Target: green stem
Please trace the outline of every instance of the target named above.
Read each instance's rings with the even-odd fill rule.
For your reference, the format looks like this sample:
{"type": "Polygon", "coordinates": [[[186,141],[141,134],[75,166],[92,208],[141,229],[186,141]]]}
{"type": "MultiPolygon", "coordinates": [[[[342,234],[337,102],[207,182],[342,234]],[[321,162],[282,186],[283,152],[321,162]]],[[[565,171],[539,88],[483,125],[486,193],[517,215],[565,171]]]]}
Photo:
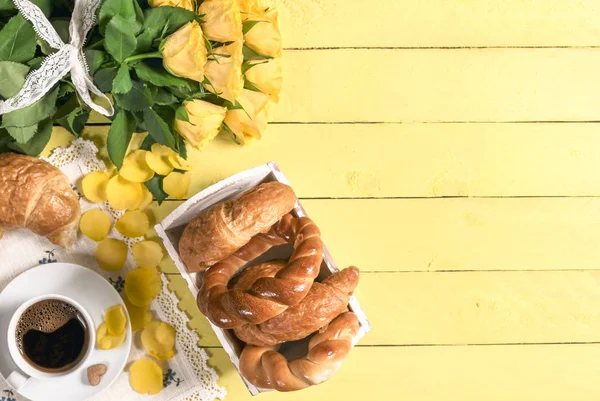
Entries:
{"type": "Polygon", "coordinates": [[[162,53],[160,52],[151,52],[153,53],[148,53],[135,55],[127,58],[123,61],[124,64],[129,63],[135,61],[151,58],[163,58],[162,53]]]}

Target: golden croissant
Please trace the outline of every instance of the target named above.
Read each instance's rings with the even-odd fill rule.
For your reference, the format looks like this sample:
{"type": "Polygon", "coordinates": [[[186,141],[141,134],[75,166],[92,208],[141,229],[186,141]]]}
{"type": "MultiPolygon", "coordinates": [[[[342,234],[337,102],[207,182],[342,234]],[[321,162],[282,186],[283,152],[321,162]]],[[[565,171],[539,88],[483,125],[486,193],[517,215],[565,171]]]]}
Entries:
{"type": "Polygon", "coordinates": [[[79,221],[81,212],[78,197],[71,187],[68,178],[58,169],[45,161],[32,157],[10,153],[2,153],[0,157],[0,239],[3,230],[14,228],[26,228],[38,235],[45,237],[53,243],[61,247],[70,248],[76,240],[79,221]]]}

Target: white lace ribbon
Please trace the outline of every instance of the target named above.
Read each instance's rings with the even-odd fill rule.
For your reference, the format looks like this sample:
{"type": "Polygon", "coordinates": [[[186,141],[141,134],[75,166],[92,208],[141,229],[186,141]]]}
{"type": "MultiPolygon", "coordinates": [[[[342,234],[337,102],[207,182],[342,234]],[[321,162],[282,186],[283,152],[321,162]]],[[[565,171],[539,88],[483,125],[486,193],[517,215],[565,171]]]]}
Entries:
{"type": "Polygon", "coordinates": [[[81,99],[94,110],[106,116],[111,116],[115,113],[112,104],[108,98],[94,85],[89,73],[82,49],[88,32],[94,26],[96,11],[102,0],[75,0],[75,5],[69,28],[70,36],[70,44],[65,44],[38,6],[27,0],[12,0],[23,17],[32,23],[38,36],[47,42],[56,52],[46,57],[39,68],[28,75],[22,88],[16,95],[4,101],[0,101],[0,115],[26,107],[34,103],[48,93],[66,74],[71,73],[71,79],[81,99]],[[90,92],[106,101],[109,106],[109,110],[94,102],[90,92]]]}

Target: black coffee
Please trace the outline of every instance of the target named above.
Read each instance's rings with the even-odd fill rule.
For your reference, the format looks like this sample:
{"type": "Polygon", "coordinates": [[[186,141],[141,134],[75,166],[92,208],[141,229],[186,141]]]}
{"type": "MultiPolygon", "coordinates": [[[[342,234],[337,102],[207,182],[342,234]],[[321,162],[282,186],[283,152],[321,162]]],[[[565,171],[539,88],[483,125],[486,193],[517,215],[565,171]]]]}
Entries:
{"type": "Polygon", "coordinates": [[[78,364],[84,356],[89,340],[88,329],[83,316],[79,310],[70,304],[60,300],[49,299],[39,302],[28,308],[21,316],[17,324],[16,333],[16,340],[19,351],[26,361],[36,369],[51,373],[58,373],[69,370],[78,364]]]}

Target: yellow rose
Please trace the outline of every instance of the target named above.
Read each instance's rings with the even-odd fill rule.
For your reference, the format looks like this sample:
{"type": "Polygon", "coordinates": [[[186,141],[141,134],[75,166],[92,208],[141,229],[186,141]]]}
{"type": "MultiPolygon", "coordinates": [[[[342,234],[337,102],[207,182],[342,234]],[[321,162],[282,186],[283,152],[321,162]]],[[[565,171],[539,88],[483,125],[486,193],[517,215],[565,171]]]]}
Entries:
{"type": "Polygon", "coordinates": [[[248,20],[255,21],[259,21],[244,35],[245,43],[247,46],[259,54],[264,56],[277,57],[281,55],[282,47],[282,40],[278,25],[278,14],[276,8],[272,8],[258,15],[252,15],[248,20]]]}
{"type": "Polygon", "coordinates": [[[243,89],[242,90],[236,100],[244,109],[228,110],[224,122],[230,130],[242,144],[247,144],[254,139],[260,139],[267,126],[268,120],[268,108],[269,96],[264,93],[243,89]]]}
{"type": "Polygon", "coordinates": [[[243,36],[242,29],[242,24],[240,12],[236,1],[232,0],[205,0],[199,7],[199,14],[203,15],[203,22],[202,27],[206,38],[213,41],[222,42],[229,42],[241,40],[243,36]]]}
{"type": "Polygon", "coordinates": [[[162,50],[164,66],[175,75],[191,79],[200,82],[204,81],[204,67],[207,61],[207,51],[201,27],[195,20],[185,25],[168,37],[162,50]]]}
{"type": "Polygon", "coordinates": [[[225,107],[220,106],[201,100],[197,99],[183,104],[187,112],[189,117],[190,123],[179,120],[175,120],[175,126],[178,132],[193,146],[199,149],[203,149],[219,132],[227,111],[225,107]]]}
{"type": "MultiPolygon", "coordinates": [[[[260,5],[257,0],[236,0],[239,9],[241,14],[242,21],[248,20],[251,16],[251,15],[259,13],[261,7],[260,5]]],[[[263,9],[267,7],[262,7],[263,9]]]]}
{"type": "Polygon", "coordinates": [[[226,46],[222,46],[213,50],[205,66],[205,75],[210,83],[204,84],[204,87],[211,92],[217,94],[222,98],[234,103],[236,97],[244,85],[243,75],[241,69],[243,61],[243,44],[241,40],[226,46]]]}
{"type": "Polygon", "coordinates": [[[195,5],[194,0],[149,0],[149,6],[155,8],[153,7],[168,6],[177,7],[186,9],[190,11],[195,11],[195,5]]]}
{"type": "Polygon", "coordinates": [[[245,75],[247,80],[251,82],[254,86],[262,92],[271,96],[271,98],[274,102],[278,102],[283,80],[283,70],[281,56],[267,61],[252,61],[248,63],[252,65],[247,71],[245,75]]]}

